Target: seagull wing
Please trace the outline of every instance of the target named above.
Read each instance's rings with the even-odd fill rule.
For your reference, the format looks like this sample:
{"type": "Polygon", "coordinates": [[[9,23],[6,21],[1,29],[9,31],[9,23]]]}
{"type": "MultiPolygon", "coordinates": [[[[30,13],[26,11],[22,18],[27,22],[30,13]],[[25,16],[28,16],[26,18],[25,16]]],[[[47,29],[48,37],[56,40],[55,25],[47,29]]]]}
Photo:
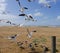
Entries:
{"type": "Polygon", "coordinates": [[[27,27],[28,37],[31,38],[32,36],[32,32],[29,32],[28,28],[27,27]]]}
{"type": "Polygon", "coordinates": [[[27,22],[25,22],[23,23],[16,26],[21,27],[27,22]]]}
{"type": "Polygon", "coordinates": [[[30,38],[32,37],[32,33],[34,32],[30,32],[28,35],[29,39],[30,38]]]}
{"type": "Polygon", "coordinates": [[[27,7],[23,7],[25,9],[29,9],[27,7]]]}
{"type": "Polygon", "coordinates": [[[25,14],[19,14],[19,16],[25,16],[25,14]]]}
{"type": "Polygon", "coordinates": [[[28,2],[31,2],[31,0],[28,0],[28,2]]]}

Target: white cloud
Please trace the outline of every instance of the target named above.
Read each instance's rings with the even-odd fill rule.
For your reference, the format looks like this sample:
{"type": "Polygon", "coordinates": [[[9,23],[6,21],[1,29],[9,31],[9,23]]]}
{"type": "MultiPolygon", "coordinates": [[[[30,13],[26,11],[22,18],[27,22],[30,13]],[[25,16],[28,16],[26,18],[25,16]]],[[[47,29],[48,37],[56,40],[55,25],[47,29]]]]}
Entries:
{"type": "Polygon", "coordinates": [[[33,16],[43,16],[43,14],[39,12],[37,12],[33,14],[35,15],[33,16]]]}
{"type": "Polygon", "coordinates": [[[5,0],[0,0],[0,2],[5,2],[5,0]]]}
{"type": "Polygon", "coordinates": [[[47,2],[49,4],[51,2],[57,3],[56,2],[56,0],[38,0],[39,5],[41,3],[45,4],[44,3],[46,4],[47,2]]]}
{"type": "Polygon", "coordinates": [[[6,4],[7,6],[6,0],[0,0],[0,13],[1,13],[6,10],[6,4]]]}
{"type": "Polygon", "coordinates": [[[57,16],[57,19],[60,20],[60,16],[57,16]]]}
{"type": "Polygon", "coordinates": [[[7,20],[11,19],[15,19],[19,17],[18,16],[10,14],[0,14],[0,19],[9,19],[7,20]]]}
{"type": "Polygon", "coordinates": [[[40,3],[50,3],[52,1],[40,0],[37,2],[40,3]]]}

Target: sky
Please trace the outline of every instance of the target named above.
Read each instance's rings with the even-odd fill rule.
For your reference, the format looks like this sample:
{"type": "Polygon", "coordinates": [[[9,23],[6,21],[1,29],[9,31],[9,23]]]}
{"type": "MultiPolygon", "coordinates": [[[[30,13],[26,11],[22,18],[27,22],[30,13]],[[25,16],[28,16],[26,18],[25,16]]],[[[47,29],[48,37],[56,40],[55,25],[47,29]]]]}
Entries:
{"type": "MultiPolygon", "coordinates": [[[[27,7],[28,9],[29,10],[25,10],[24,13],[32,15],[35,20],[38,20],[33,22],[34,21],[25,21],[25,17],[19,16],[17,15],[21,14],[20,10],[19,12],[20,8],[17,1],[15,0],[0,0],[0,21],[2,19],[6,20],[10,20],[12,23],[16,23],[18,25],[19,24],[23,24],[23,22],[25,26],[26,25],[34,26],[32,25],[37,26],[42,26],[55,25],[60,25],[60,0],[37,0],[30,2],[27,1],[29,0],[20,0],[21,4],[23,7],[27,7]],[[50,7],[52,8],[48,8],[46,5],[46,3],[52,6],[50,7]],[[4,12],[5,12],[5,14],[1,13],[4,12]]],[[[9,25],[9,24],[2,22],[1,21],[0,26],[3,25],[9,25]]]]}

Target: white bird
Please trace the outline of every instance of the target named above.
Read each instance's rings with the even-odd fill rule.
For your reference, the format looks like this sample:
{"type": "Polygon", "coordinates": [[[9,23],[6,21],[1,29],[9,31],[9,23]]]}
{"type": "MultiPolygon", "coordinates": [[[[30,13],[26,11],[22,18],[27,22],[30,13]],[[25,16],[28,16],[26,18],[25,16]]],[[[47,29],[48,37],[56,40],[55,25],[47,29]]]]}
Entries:
{"type": "Polygon", "coordinates": [[[28,22],[26,21],[16,26],[20,27],[24,26],[25,22],[26,23],[28,22]]]}
{"type": "Polygon", "coordinates": [[[27,7],[23,7],[21,6],[19,11],[23,13],[24,13],[24,11],[28,9],[27,7]]]}
{"type": "Polygon", "coordinates": [[[39,3],[43,5],[42,7],[46,7],[51,8],[50,2],[51,3],[53,1],[49,0],[39,0],[39,3]]]}
{"type": "Polygon", "coordinates": [[[56,0],[39,0],[39,2],[41,5],[42,3],[44,7],[52,8],[51,7],[50,3],[56,3],[56,0]]]}
{"type": "Polygon", "coordinates": [[[31,16],[33,15],[26,15],[26,16],[25,20],[32,21],[38,21],[36,20],[31,16]]]}
{"type": "Polygon", "coordinates": [[[38,21],[36,20],[31,16],[33,15],[29,15],[22,13],[24,14],[19,14],[19,16],[25,16],[26,17],[25,20],[30,21],[38,21]]]}
{"type": "Polygon", "coordinates": [[[15,0],[17,1],[20,8],[19,12],[20,10],[23,14],[24,12],[24,11],[28,9],[27,7],[23,7],[20,2],[19,0],[15,0]]]}
{"type": "Polygon", "coordinates": [[[5,38],[6,39],[13,40],[11,41],[16,41],[17,36],[20,36],[17,34],[13,35],[12,35],[5,38]]]}
{"type": "Polygon", "coordinates": [[[32,33],[37,31],[35,30],[31,31],[31,33],[27,28],[28,35],[27,35],[30,39],[32,37],[32,33]]]}

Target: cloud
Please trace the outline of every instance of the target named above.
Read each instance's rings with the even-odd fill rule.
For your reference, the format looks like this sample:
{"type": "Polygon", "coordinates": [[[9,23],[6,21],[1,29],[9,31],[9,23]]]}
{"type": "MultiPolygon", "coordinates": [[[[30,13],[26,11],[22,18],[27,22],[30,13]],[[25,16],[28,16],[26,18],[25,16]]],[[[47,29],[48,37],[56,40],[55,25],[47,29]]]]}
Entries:
{"type": "Polygon", "coordinates": [[[6,6],[7,6],[6,0],[0,0],[0,13],[1,13],[6,10],[6,6]]]}
{"type": "Polygon", "coordinates": [[[0,19],[9,19],[7,20],[11,19],[15,19],[19,17],[18,16],[10,14],[0,14],[0,19]]]}
{"type": "Polygon", "coordinates": [[[35,15],[33,16],[43,16],[43,14],[39,12],[37,12],[33,14],[35,15]]]}
{"type": "Polygon", "coordinates": [[[41,3],[45,4],[44,3],[46,4],[47,2],[49,4],[51,2],[57,3],[56,2],[56,0],[38,0],[39,5],[41,3]]]}
{"type": "Polygon", "coordinates": [[[39,5],[41,3],[50,3],[52,1],[40,0],[38,1],[39,5]]]}
{"type": "Polygon", "coordinates": [[[57,16],[57,19],[60,20],[60,16],[57,16]]]}
{"type": "Polygon", "coordinates": [[[0,0],[0,4],[2,2],[5,2],[5,0],[0,0]]]}

